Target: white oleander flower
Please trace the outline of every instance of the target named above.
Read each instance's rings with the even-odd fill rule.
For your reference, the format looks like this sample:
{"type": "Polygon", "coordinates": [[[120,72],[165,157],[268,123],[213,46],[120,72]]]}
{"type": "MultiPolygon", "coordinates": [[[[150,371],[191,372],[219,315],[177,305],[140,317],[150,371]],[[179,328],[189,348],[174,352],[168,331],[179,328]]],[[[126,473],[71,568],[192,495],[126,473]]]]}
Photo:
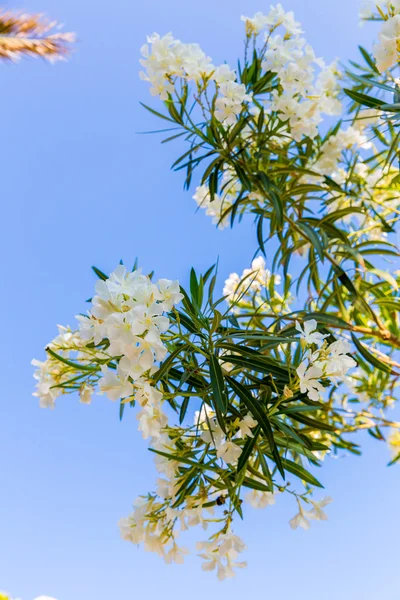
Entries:
{"type": "Polygon", "coordinates": [[[164,558],[165,562],[168,564],[174,563],[179,564],[184,564],[184,556],[190,553],[188,549],[184,547],[179,547],[175,542],[171,549],[167,553],[164,558]]]}
{"type": "Polygon", "coordinates": [[[228,464],[235,464],[240,456],[242,452],[242,448],[238,446],[234,441],[227,440],[218,447],[217,452],[217,457],[222,459],[228,464]]]}
{"type": "Polygon", "coordinates": [[[146,71],[139,73],[142,79],[150,82],[152,86],[149,92],[153,95],[159,95],[162,100],[167,100],[169,94],[174,92],[174,79],[178,77],[191,81],[199,82],[213,71],[214,67],[211,63],[211,59],[207,57],[198,44],[185,44],[178,40],[174,39],[170,32],[161,38],[156,32],[147,38],[148,43],[142,46],[141,53],[143,57],[140,62],[146,71]]]}
{"type": "Polygon", "coordinates": [[[239,432],[238,430],[237,436],[242,439],[249,437],[254,437],[252,432],[252,428],[256,427],[258,423],[249,413],[238,423],[239,432]]]}
{"type": "Polygon", "coordinates": [[[110,400],[114,401],[131,396],[133,393],[133,386],[128,379],[117,373],[117,371],[111,369],[106,366],[101,367],[102,377],[99,381],[99,388],[101,393],[105,393],[110,400]]]}
{"type": "Polygon", "coordinates": [[[307,530],[310,528],[310,524],[306,517],[306,513],[302,508],[300,504],[299,505],[299,511],[289,522],[290,527],[294,530],[298,528],[299,527],[304,528],[302,529],[307,530]]]}
{"type": "Polygon", "coordinates": [[[217,569],[217,573],[218,579],[222,580],[235,576],[234,568],[243,568],[247,566],[247,562],[237,562],[237,557],[245,548],[244,542],[237,536],[230,532],[224,534],[221,534],[211,541],[197,543],[197,550],[201,553],[198,555],[206,561],[202,565],[203,571],[211,571],[217,569]]]}
{"type": "Polygon", "coordinates": [[[86,383],[84,383],[81,387],[79,391],[80,401],[83,404],[91,404],[93,395],[95,390],[94,390],[93,386],[90,385],[86,383]]]}
{"type": "Polygon", "coordinates": [[[329,353],[326,362],[326,375],[329,377],[336,377],[345,378],[349,370],[357,366],[356,362],[352,357],[348,355],[352,350],[351,346],[346,340],[338,340],[329,345],[327,349],[329,353]]]}
{"type": "Polygon", "coordinates": [[[313,507],[311,511],[306,511],[307,517],[309,519],[321,520],[325,521],[329,519],[326,514],[322,509],[334,500],[330,497],[326,497],[318,502],[314,501],[310,499],[309,501],[313,507]]]}
{"type": "Polygon", "coordinates": [[[276,501],[276,493],[267,492],[258,490],[253,490],[245,495],[245,499],[253,508],[258,509],[263,509],[268,506],[274,505],[276,501]]]}
{"type": "Polygon", "coordinates": [[[301,393],[307,393],[310,400],[319,401],[324,388],[318,380],[323,377],[323,370],[319,367],[314,365],[308,366],[306,361],[303,361],[297,369],[296,371],[299,378],[301,393]]]}
{"type": "Polygon", "coordinates": [[[327,334],[323,334],[317,331],[317,321],[313,319],[304,321],[303,328],[301,327],[300,323],[296,321],[295,326],[296,330],[300,332],[300,338],[304,340],[308,346],[309,345],[315,344],[320,347],[324,343],[324,339],[329,336],[327,334]]]}
{"type": "Polygon", "coordinates": [[[164,311],[168,312],[183,299],[183,295],[180,291],[179,283],[177,280],[173,281],[166,279],[161,279],[157,281],[158,290],[156,298],[161,301],[161,305],[164,311]]]}
{"type": "Polygon", "coordinates": [[[379,34],[379,44],[375,45],[373,51],[379,71],[385,71],[397,63],[399,59],[399,54],[397,46],[400,39],[400,14],[397,14],[384,21],[379,34]]]}
{"type": "Polygon", "coordinates": [[[215,100],[215,116],[218,120],[227,125],[233,125],[236,123],[238,115],[242,112],[244,103],[252,101],[252,96],[246,92],[246,88],[244,84],[238,83],[232,80],[229,80],[219,85],[219,92],[221,95],[215,100]]]}
{"type": "Polygon", "coordinates": [[[212,75],[212,79],[219,85],[225,84],[229,82],[233,82],[236,80],[237,76],[235,71],[231,69],[229,65],[225,63],[216,68],[212,75]]]}
{"type": "Polygon", "coordinates": [[[153,438],[160,438],[162,429],[168,424],[168,417],[164,414],[160,405],[154,405],[146,404],[137,415],[137,419],[139,420],[139,429],[142,433],[144,439],[153,438]]]}

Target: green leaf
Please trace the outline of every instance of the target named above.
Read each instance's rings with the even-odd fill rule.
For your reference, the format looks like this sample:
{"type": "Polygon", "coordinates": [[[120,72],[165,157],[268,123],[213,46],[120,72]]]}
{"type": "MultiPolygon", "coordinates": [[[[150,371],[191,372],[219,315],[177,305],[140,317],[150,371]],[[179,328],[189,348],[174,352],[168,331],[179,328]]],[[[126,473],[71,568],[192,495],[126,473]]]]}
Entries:
{"type": "Polygon", "coordinates": [[[222,319],[222,315],[219,311],[215,309],[214,311],[214,315],[211,326],[211,333],[214,333],[219,327],[221,323],[222,319]]]}
{"type": "Polygon", "coordinates": [[[248,437],[248,438],[243,448],[242,453],[239,458],[237,468],[237,476],[239,476],[240,472],[245,468],[248,460],[252,454],[260,432],[261,428],[259,424],[253,431],[253,437],[248,437]]]}
{"type": "Polygon", "coordinates": [[[181,425],[185,417],[187,410],[190,398],[188,396],[184,398],[184,399],[181,406],[179,418],[179,422],[181,425]]]}
{"type": "Polygon", "coordinates": [[[59,361],[67,365],[72,367],[77,370],[81,370],[86,371],[95,372],[100,370],[100,366],[90,366],[75,362],[71,360],[65,358],[53,351],[50,347],[46,347],[46,352],[48,353],[59,361]]]}
{"type": "Polygon", "coordinates": [[[323,488],[324,487],[314,476],[301,466],[294,462],[290,460],[282,458],[282,462],[285,469],[308,483],[317,487],[323,488]]]}
{"type": "Polygon", "coordinates": [[[178,454],[168,453],[154,449],[155,448],[149,448],[149,451],[153,452],[170,460],[175,461],[186,464],[205,470],[210,470],[219,473],[219,469],[210,465],[210,463],[204,464],[200,462],[182,456],[178,454]]]}
{"type": "Polygon", "coordinates": [[[257,238],[259,246],[261,251],[264,255],[265,257],[265,250],[263,234],[263,216],[261,215],[258,220],[257,227],[257,238]]]}
{"type": "Polygon", "coordinates": [[[303,231],[312,245],[317,251],[321,261],[323,264],[325,257],[324,252],[324,248],[323,243],[321,238],[315,230],[308,224],[303,222],[299,222],[298,225],[303,231]]]}
{"type": "Polygon", "coordinates": [[[154,383],[156,383],[162,379],[167,373],[172,366],[175,359],[182,351],[188,347],[187,344],[181,344],[163,361],[159,369],[152,378],[154,383]]]}
{"type": "Polygon", "coordinates": [[[295,420],[310,427],[316,431],[322,430],[331,432],[335,431],[335,427],[324,422],[314,419],[308,417],[302,414],[298,414],[298,413],[294,411],[290,413],[290,417],[295,420]]]}
{"type": "Polygon", "coordinates": [[[376,65],[376,63],[371,56],[363,47],[359,45],[358,48],[368,66],[377,74],[380,75],[380,73],[376,65]]]}
{"type": "Polygon", "coordinates": [[[217,357],[212,353],[209,358],[210,366],[210,373],[212,392],[213,390],[214,405],[217,406],[223,415],[226,414],[228,406],[228,400],[223,374],[217,357]]]}
{"type": "Polygon", "coordinates": [[[102,280],[104,281],[108,280],[108,276],[105,274],[100,270],[97,267],[93,266],[92,265],[92,269],[97,276],[102,280]]]}
{"type": "Polygon", "coordinates": [[[381,108],[383,101],[360,92],[356,92],[348,89],[344,89],[344,91],[351,99],[360,104],[372,108],[381,108]]]}
{"type": "Polygon", "coordinates": [[[275,443],[272,428],[267,415],[263,407],[252,395],[248,390],[248,389],[232,377],[228,377],[227,379],[231,388],[242,401],[255,418],[265,434],[267,439],[274,459],[279,471],[285,480],[285,475],[280,455],[275,443]]]}
{"type": "Polygon", "coordinates": [[[356,337],[352,332],[351,336],[354,344],[361,355],[367,362],[383,372],[390,373],[392,372],[392,368],[386,363],[382,361],[377,357],[370,352],[356,337]]]}
{"type": "Polygon", "coordinates": [[[388,464],[388,466],[391,466],[398,462],[400,459],[400,451],[388,464]]]}
{"type": "Polygon", "coordinates": [[[156,111],[150,107],[141,102],[139,103],[147,110],[151,113],[158,117],[173,123],[175,122],[174,120],[156,111]]]}

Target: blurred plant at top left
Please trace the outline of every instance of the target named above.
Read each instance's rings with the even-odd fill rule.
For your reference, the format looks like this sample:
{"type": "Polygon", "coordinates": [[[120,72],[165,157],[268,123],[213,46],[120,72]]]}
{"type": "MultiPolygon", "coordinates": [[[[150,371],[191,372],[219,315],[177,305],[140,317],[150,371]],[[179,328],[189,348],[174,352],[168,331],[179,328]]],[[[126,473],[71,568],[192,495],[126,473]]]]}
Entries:
{"type": "Polygon", "coordinates": [[[61,25],[54,21],[49,21],[39,14],[31,15],[21,12],[2,11],[0,8],[0,59],[14,61],[23,56],[40,57],[53,62],[64,59],[69,54],[71,45],[75,40],[75,34],[70,32],[61,32],[61,25]]]}

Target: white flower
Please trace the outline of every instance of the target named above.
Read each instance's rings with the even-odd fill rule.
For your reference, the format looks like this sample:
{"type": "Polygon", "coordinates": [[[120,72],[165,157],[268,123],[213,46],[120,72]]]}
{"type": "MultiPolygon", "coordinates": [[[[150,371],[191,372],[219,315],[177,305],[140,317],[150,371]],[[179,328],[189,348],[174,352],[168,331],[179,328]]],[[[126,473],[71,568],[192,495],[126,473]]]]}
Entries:
{"type": "Polygon", "coordinates": [[[325,335],[317,331],[317,321],[313,319],[304,321],[304,330],[301,326],[297,320],[295,326],[296,330],[300,332],[300,338],[304,340],[308,346],[309,345],[315,344],[320,347],[324,343],[324,339],[329,335],[325,335]]]}
{"type": "Polygon", "coordinates": [[[119,375],[116,371],[111,369],[106,366],[102,366],[101,370],[102,372],[102,377],[99,381],[99,386],[101,393],[105,393],[110,400],[114,401],[131,396],[133,393],[133,386],[127,379],[119,375]]]}
{"type": "Polygon", "coordinates": [[[262,509],[268,506],[275,504],[276,500],[276,493],[267,492],[258,490],[253,490],[245,495],[245,499],[253,508],[258,509],[262,509]]]}
{"type": "Polygon", "coordinates": [[[92,396],[94,392],[94,388],[90,385],[86,383],[81,386],[81,387],[79,391],[80,401],[83,404],[91,404],[92,398],[92,396]]]}
{"type": "Polygon", "coordinates": [[[38,367],[33,377],[39,382],[36,385],[36,390],[33,394],[33,396],[38,397],[41,408],[49,408],[54,409],[56,399],[61,393],[61,389],[55,387],[57,383],[54,377],[53,363],[49,360],[42,362],[35,359],[31,361],[33,366],[38,367]]]}
{"type": "Polygon", "coordinates": [[[313,506],[312,511],[306,511],[307,516],[309,519],[322,520],[326,521],[328,518],[326,514],[322,509],[333,501],[331,497],[326,497],[321,500],[322,501],[316,502],[312,500],[309,500],[313,506]]]}
{"type": "Polygon", "coordinates": [[[163,394],[153,386],[149,382],[145,380],[139,380],[135,382],[135,401],[139,403],[142,406],[149,404],[153,406],[161,404],[163,398],[163,394]]]}
{"type": "Polygon", "coordinates": [[[307,530],[311,527],[305,515],[306,514],[302,509],[300,505],[299,506],[299,511],[289,522],[290,527],[294,530],[298,528],[299,527],[304,528],[302,529],[307,530]]]}
{"type": "Polygon", "coordinates": [[[249,35],[253,34],[258,35],[262,30],[268,26],[270,19],[261,12],[257,12],[252,18],[241,15],[241,20],[245,22],[246,27],[246,31],[249,35]]]}
{"type": "Polygon", "coordinates": [[[166,279],[160,279],[157,283],[158,290],[157,299],[161,301],[162,303],[163,310],[167,312],[169,311],[182,300],[183,296],[180,291],[179,283],[177,280],[173,281],[166,279]]]}
{"type": "Polygon", "coordinates": [[[138,356],[138,361],[145,371],[153,367],[155,360],[162,361],[165,357],[167,350],[161,341],[157,333],[154,330],[147,333],[144,338],[136,337],[135,341],[138,345],[140,352],[138,356]]]}
{"type": "Polygon", "coordinates": [[[161,431],[168,423],[168,418],[163,412],[160,406],[153,406],[147,403],[137,415],[137,419],[139,420],[139,429],[142,433],[144,439],[153,438],[157,438],[161,436],[161,431]]]}
{"type": "Polygon", "coordinates": [[[381,72],[386,70],[397,63],[399,56],[397,46],[398,41],[400,38],[400,14],[397,14],[383,22],[379,36],[380,43],[374,47],[374,55],[377,62],[377,67],[381,72]]]}
{"type": "Polygon", "coordinates": [[[208,423],[213,419],[215,423],[215,412],[212,407],[205,403],[203,403],[200,411],[195,411],[194,418],[194,422],[193,422],[195,426],[200,426],[204,424],[208,427],[208,423]]]}
{"type": "Polygon", "coordinates": [[[231,205],[234,199],[228,194],[223,195],[222,197],[216,193],[212,201],[209,187],[205,184],[202,185],[197,187],[193,198],[200,207],[206,210],[207,216],[212,216],[212,222],[222,229],[229,225],[229,217],[223,217],[225,212],[231,205]]]}
{"type": "Polygon", "coordinates": [[[253,437],[253,433],[252,433],[251,429],[257,426],[257,421],[249,414],[247,414],[238,424],[239,431],[237,436],[243,439],[248,436],[249,437],[253,437]]]}
{"type": "Polygon", "coordinates": [[[248,564],[244,562],[236,562],[237,557],[245,548],[244,542],[237,536],[230,532],[225,534],[221,534],[215,539],[211,541],[197,543],[197,548],[201,553],[198,555],[206,561],[202,565],[202,569],[206,571],[217,570],[217,578],[221,580],[235,576],[234,568],[244,568],[248,564]]]}
{"type": "Polygon", "coordinates": [[[296,370],[300,383],[300,389],[301,393],[307,393],[310,400],[316,401],[320,401],[320,396],[323,392],[324,388],[318,380],[323,377],[323,371],[320,367],[312,365],[309,368],[305,360],[303,361],[296,370]]]}
{"type": "Polygon", "coordinates": [[[235,464],[242,452],[242,448],[239,447],[235,442],[231,441],[225,441],[217,450],[217,457],[222,459],[228,464],[235,464]]]}
{"type": "Polygon", "coordinates": [[[55,598],[47,596],[42,595],[40,596],[35,598],[34,600],[56,600],[55,598]]]}
{"type": "Polygon", "coordinates": [[[230,68],[228,64],[223,64],[217,67],[212,75],[212,79],[219,85],[232,81],[236,81],[236,75],[235,71],[230,68]]]}
{"type": "Polygon", "coordinates": [[[210,73],[214,68],[209,57],[207,57],[198,44],[185,44],[178,40],[174,39],[170,32],[161,38],[156,32],[147,38],[147,43],[141,49],[142,58],[140,62],[146,71],[140,73],[141,79],[149,81],[152,85],[150,91],[152,95],[159,95],[162,100],[168,99],[168,94],[174,91],[173,80],[178,77],[197,82],[210,73]]]}
{"type": "Polygon", "coordinates": [[[241,112],[243,108],[243,103],[247,101],[251,101],[252,96],[246,92],[246,88],[244,84],[239,84],[232,80],[229,80],[219,85],[219,91],[221,95],[216,99],[215,104],[216,108],[215,115],[216,118],[227,125],[232,125],[236,123],[237,117],[241,112]]]}
{"type": "Polygon", "coordinates": [[[352,351],[351,346],[346,340],[338,340],[329,345],[328,349],[329,355],[326,364],[326,375],[329,377],[339,377],[344,378],[347,374],[348,370],[357,366],[356,362],[348,353],[352,351]]]}
{"type": "Polygon", "coordinates": [[[184,564],[184,556],[189,554],[189,550],[184,547],[179,547],[174,543],[172,547],[165,556],[164,559],[167,564],[171,564],[173,562],[177,564],[184,564]]]}

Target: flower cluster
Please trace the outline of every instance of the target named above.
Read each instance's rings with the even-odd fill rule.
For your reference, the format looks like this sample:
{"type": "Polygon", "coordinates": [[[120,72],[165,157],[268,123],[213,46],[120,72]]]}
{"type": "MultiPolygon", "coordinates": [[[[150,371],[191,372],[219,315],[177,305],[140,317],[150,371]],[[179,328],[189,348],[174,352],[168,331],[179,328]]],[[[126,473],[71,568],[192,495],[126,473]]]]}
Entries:
{"type": "MultiPolygon", "coordinates": [[[[262,52],[262,67],[265,72],[277,73],[279,84],[273,92],[269,101],[264,101],[267,115],[271,110],[278,113],[281,120],[290,127],[291,136],[299,142],[303,136],[316,137],[322,114],[333,115],[341,112],[341,104],[338,99],[339,87],[337,81],[338,71],[335,63],[326,67],[321,59],[317,59],[313,50],[301,35],[301,26],[295,20],[292,12],[286,13],[279,4],[271,7],[269,14],[256,13],[253,17],[241,17],[246,24],[247,46],[252,38],[264,32],[264,48],[262,52]],[[315,65],[321,70],[315,73],[315,65]]],[[[196,82],[197,91],[194,99],[205,116],[207,109],[219,121],[227,126],[234,125],[247,104],[250,111],[257,115],[260,109],[260,103],[252,104],[253,96],[244,83],[240,82],[237,73],[226,64],[215,67],[197,44],[186,44],[176,39],[169,33],[163,37],[153,34],[141,51],[144,58],[140,61],[145,70],[140,76],[152,84],[151,93],[160,96],[162,100],[168,100],[177,92],[176,83],[196,82]],[[212,99],[208,96],[211,89],[212,99]]]]}
{"type": "Polygon", "coordinates": [[[332,381],[345,379],[349,370],[357,365],[355,361],[349,354],[351,351],[351,345],[345,340],[338,340],[330,344],[324,339],[328,336],[317,331],[317,322],[313,319],[305,322],[303,327],[296,321],[296,329],[300,332],[300,336],[306,346],[311,347],[307,356],[301,363],[296,371],[298,376],[300,389],[301,393],[306,393],[311,401],[319,402],[325,389],[320,379],[328,379],[332,381]],[[317,350],[312,350],[311,348],[316,346],[317,350]]]}
{"type": "Polygon", "coordinates": [[[205,55],[198,44],[186,44],[176,39],[169,33],[162,37],[154,33],[146,39],[148,43],[142,46],[141,53],[144,58],[139,61],[146,70],[140,73],[141,78],[151,83],[152,87],[150,91],[152,95],[158,95],[164,100],[168,99],[168,95],[174,91],[174,82],[177,77],[190,81],[198,82],[209,75],[214,68],[209,57],[205,55]]]}
{"type": "Polygon", "coordinates": [[[229,210],[240,192],[241,186],[239,181],[231,169],[225,169],[222,179],[221,186],[222,190],[220,194],[216,193],[212,199],[211,194],[208,184],[204,184],[197,187],[193,199],[197,202],[198,206],[206,211],[206,215],[212,217],[212,222],[222,229],[229,225],[229,210]]]}
{"type": "Polygon", "coordinates": [[[296,529],[300,527],[306,530],[310,528],[309,520],[327,520],[327,516],[323,509],[326,506],[332,502],[332,498],[328,497],[323,498],[321,501],[317,502],[305,497],[303,500],[312,505],[311,511],[306,509],[302,506],[300,499],[298,501],[299,512],[290,520],[289,524],[292,529],[296,529]]]}
{"type": "Polygon", "coordinates": [[[81,402],[89,405],[94,388],[90,383],[91,379],[90,372],[93,359],[102,360],[107,360],[108,356],[100,349],[88,348],[85,342],[77,331],[73,331],[68,327],[58,326],[59,333],[47,346],[47,358],[44,362],[33,359],[32,363],[37,369],[33,375],[37,381],[36,390],[33,395],[39,398],[40,407],[54,409],[56,398],[65,392],[64,387],[70,380],[76,376],[76,370],[70,359],[77,358],[82,369],[90,368],[87,372],[76,380],[81,402]]]}
{"type": "Polygon", "coordinates": [[[97,281],[96,294],[93,298],[91,311],[86,315],[78,315],[79,330],[73,333],[70,329],[60,328],[60,335],[47,346],[48,356],[46,362],[32,361],[38,368],[35,376],[38,381],[35,395],[39,397],[41,406],[53,408],[57,397],[65,391],[70,391],[68,384],[71,380],[79,389],[81,402],[89,405],[95,384],[112,402],[120,399],[135,400],[142,408],[138,414],[139,426],[144,438],[158,437],[168,421],[162,410],[162,393],[151,384],[150,376],[157,369],[156,362],[164,360],[167,350],[160,336],[169,329],[170,321],[166,315],[182,298],[178,282],[162,279],[154,283],[138,269],[129,273],[123,265],[119,265],[108,279],[97,281]]]}
{"type": "Polygon", "coordinates": [[[368,0],[363,3],[360,13],[361,19],[369,19],[374,16],[377,11],[377,17],[383,19],[383,23],[378,36],[379,41],[374,47],[374,56],[376,60],[377,68],[382,72],[390,68],[399,62],[400,46],[400,0],[386,0],[382,1],[368,0]]]}
{"type": "Polygon", "coordinates": [[[198,542],[197,549],[200,553],[199,555],[204,561],[201,568],[205,571],[217,570],[218,579],[222,580],[234,576],[234,568],[243,568],[247,566],[247,562],[238,562],[237,559],[239,554],[244,551],[246,546],[241,539],[230,531],[217,534],[214,538],[209,541],[203,542],[198,542]]]}
{"type": "Polygon", "coordinates": [[[170,32],[161,38],[157,32],[148,37],[148,43],[142,47],[141,52],[144,58],[139,61],[146,71],[139,73],[142,79],[150,82],[152,86],[150,90],[152,95],[158,95],[163,100],[168,100],[169,96],[175,91],[176,80],[196,83],[200,95],[210,83],[214,82],[218,96],[215,102],[215,115],[218,120],[229,125],[234,124],[243,107],[243,103],[251,101],[251,95],[246,92],[246,87],[242,84],[237,82],[237,73],[226,64],[215,67],[211,62],[211,58],[207,57],[198,44],[188,44],[174,38],[170,32]]]}
{"type": "Polygon", "coordinates": [[[246,24],[246,31],[248,36],[257,36],[264,31],[265,51],[263,57],[262,66],[264,70],[276,73],[279,79],[279,88],[273,91],[270,108],[279,113],[281,120],[288,123],[290,127],[291,134],[295,140],[300,141],[304,135],[313,138],[318,134],[318,125],[322,119],[322,114],[333,115],[341,114],[341,104],[338,98],[340,87],[337,80],[338,70],[335,62],[326,67],[321,59],[317,59],[312,48],[301,35],[302,31],[300,24],[295,21],[292,12],[286,13],[280,4],[272,8],[268,16],[258,12],[253,18],[242,17],[246,24]],[[276,32],[281,26],[284,31],[282,34],[276,32]],[[314,65],[321,69],[317,76],[314,65]]]}
{"type": "Polygon", "coordinates": [[[255,318],[259,314],[265,316],[263,311],[267,311],[272,316],[281,312],[286,312],[293,299],[287,289],[284,293],[280,293],[277,289],[281,282],[281,275],[273,274],[266,268],[266,261],[261,255],[252,261],[251,267],[243,270],[242,274],[232,273],[225,282],[223,293],[233,313],[254,314],[255,318]]]}

